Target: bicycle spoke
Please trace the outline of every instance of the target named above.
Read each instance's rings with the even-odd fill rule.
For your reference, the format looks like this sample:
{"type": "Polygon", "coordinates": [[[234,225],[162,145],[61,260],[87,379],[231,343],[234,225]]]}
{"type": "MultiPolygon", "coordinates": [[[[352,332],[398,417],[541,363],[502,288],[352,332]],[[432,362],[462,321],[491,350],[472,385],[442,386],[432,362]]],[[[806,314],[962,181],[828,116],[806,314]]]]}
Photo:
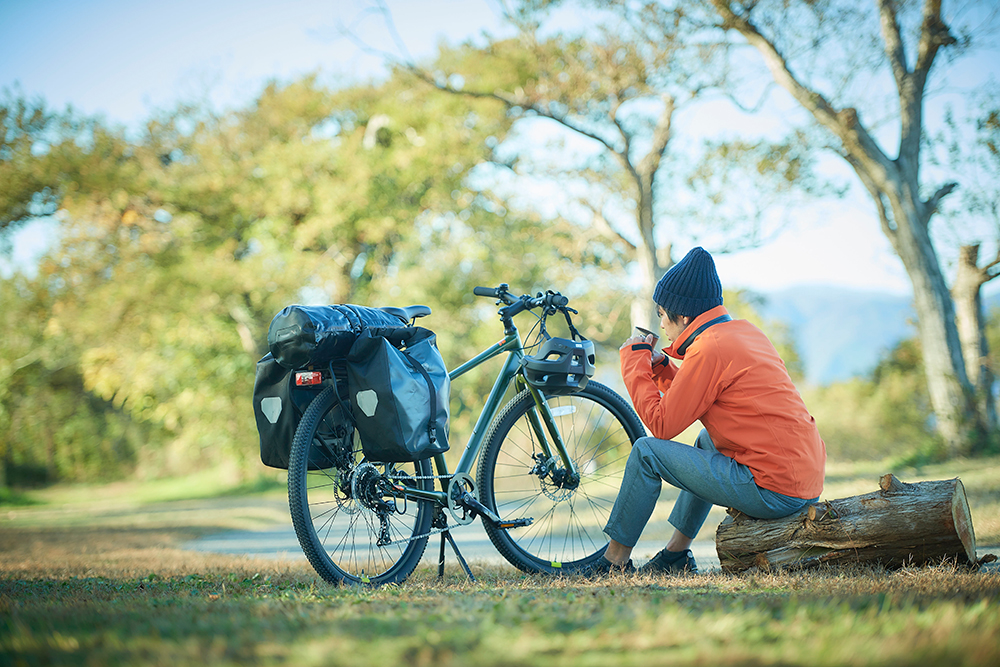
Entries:
{"type": "MultiPolygon", "coordinates": [[[[333,387],[324,390],[305,411],[293,440],[289,474],[289,504],[297,536],[305,554],[319,574],[329,581],[370,582],[376,584],[402,581],[416,565],[426,546],[426,537],[431,521],[431,510],[423,510],[421,501],[401,506],[403,513],[396,513],[383,504],[393,498],[382,495],[380,479],[393,469],[387,465],[384,472],[365,462],[356,433],[348,443],[329,439],[334,431],[326,425],[327,413],[334,408],[333,387]],[[308,470],[311,455],[312,464],[339,461],[337,468],[308,470]],[[327,441],[330,447],[341,446],[346,448],[336,458],[326,454],[327,441]],[[381,547],[376,543],[384,533],[393,542],[381,547]]],[[[430,473],[429,460],[413,464],[408,473],[423,478],[430,473]]],[[[423,488],[432,488],[430,483],[419,482],[423,488]]]]}
{"type": "Polygon", "coordinates": [[[556,571],[556,563],[572,568],[594,561],[607,541],[603,530],[619,490],[632,439],[643,433],[640,423],[623,399],[596,382],[580,393],[550,398],[549,403],[555,417],[554,423],[579,479],[570,478],[558,456],[550,469],[539,469],[536,442],[529,418],[535,403],[528,392],[523,392],[502,411],[493,430],[486,457],[480,465],[480,483],[487,491],[483,497],[505,518],[534,517],[532,525],[515,531],[487,531],[496,546],[512,563],[528,571],[556,571]]]}

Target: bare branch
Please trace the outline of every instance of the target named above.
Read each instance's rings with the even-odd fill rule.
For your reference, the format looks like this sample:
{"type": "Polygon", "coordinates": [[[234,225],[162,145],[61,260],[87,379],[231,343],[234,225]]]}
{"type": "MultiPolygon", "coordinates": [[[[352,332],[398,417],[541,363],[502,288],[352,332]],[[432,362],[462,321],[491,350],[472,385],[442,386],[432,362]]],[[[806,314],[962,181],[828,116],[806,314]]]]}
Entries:
{"type": "Polygon", "coordinates": [[[751,105],[746,105],[741,101],[732,93],[728,91],[723,91],[723,93],[730,102],[738,109],[748,114],[755,114],[759,113],[769,99],[771,90],[777,85],[775,81],[771,80],[766,83],[757,100],[751,105]]]}
{"type": "Polygon", "coordinates": [[[878,0],[878,6],[880,17],[880,22],[885,48],[885,52],[895,79],[898,90],[902,91],[906,86],[906,81],[909,74],[906,62],[903,42],[897,17],[897,10],[895,0],[878,0]]]}
{"type": "Polygon", "coordinates": [[[402,38],[396,29],[395,24],[390,11],[384,0],[376,0],[376,4],[380,13],[381,13],[387,29],[396,47],[399,51],[408,61],[413,61],[410,55],[402,38]]]}
{"type": "Polygon", "coordinates": [[[855,163],[861,165],[861,158],[865,160],[864,168],[869,171],[876,162],[885,173],[895,169],[893,164],[858,120],[855,109],[837,110],[822,94],[806,86],[792,73],[787,61],[771,40],[764,36],[746,14],[738,15],[733,11],[729,0],[710,0],[722,18],[722,28],[736,30],[753,46],[760,52],[775,81],[789,92],[823,126],[832,132],[842,143],[846,152],[859,158],[855,163]]]}
{"type": "MultiPolygon", "coordinates": [[[[939,47],[956,43],[948,28],[941,19],[941,0],[925,0],[922,23],[916,62],[913,72],[904,76],[901,81],[896,80],[899,91],[901,118],[900,159],[910,160],[914,165],[919,162],[920,140],[923,124],[922,117],[922,106],[928,76],[939,47]]],[[[892,0],[882,0],[883,5],[891,4],[892,0]]]]}
{"type": "MultiPolygon", "coordinates": [[[[391,16],[387,7],[383,4],[382,9],[374,7],[368,7],[358,15],[351,26],[346,26],[338,22],[338,32],[347,39],[361,52],[367,55],[376,56],[388,63],[395,65],[401,65],[405,62],[396,54],[381,49],[377,49],[358,37],[353,26],[360,22],[362,18],[375,13],[381,13],[387,22],[390,32],[398,42],[397,47],[402,43],[397,31],[392,23],[391,16]]],[[[405,45],[402,52],[406,53],[405,45]]]]}
{"type": "Polygon", "coordinates": [[[992,280],[1000,275],[1000,248],[998,249],[996,257],[988,264],[982,268],[985,275],[984,283],[992,280]]]}
{"type": "Polygon", "coordinates": [[[979,243],[959,247],[959,270],[952,292],[957,299],[960,293],[967,292],[977,294],[982,286],[1000,275],[1000,271],[993,271],[1000,263],[1000,250],[993,261],[982,267],[978,266],[978,258],[980,247],[979,243]]]}
{"type": "Polygon", "coordinates": [[[850,154],[842,154],[842,157],[853,166],[864,186],[869,192],[876,206],[881,228],[883,232],[890,241],[894,248],[897,246],[897,232],[888,216],[888,212],[883,199],[883,195],[880,189],[850,154]]]}
{"type": "Polygon", "coordinates": [[[661,97],[664,103],[664,108],[659,117],[652,136],[652,144],[648,153],[640,162],[638,166],[638,172],[645,177],[652,179],[658,169],[671,137],[672,118],[675,108],[675,101],[672,95],[665,93],[661,97]]]}
{"type": "Polygon", "coordinates": [[[605,144],[621,165],[631,176],[638,184],[640,176],[636,170],[630,159],[631,143],[631,135],[625,128],[620,121],[617,114],[621,104],[619,96],[615,94],[615,103],[609,113],[609,118],[617,130],[623,142],[624,147],[621,151],[617,151],[605,144]]]}
{"type": "Polygon", "coordinates": [[[611,226],[603,214],[601,208],[584,199],[577,199],[577,203],[591,211],[592,215],[592,222],[595,229],[601,234],[610,238],[620,241],[633,251],[637,250],[635,244],[630,241],[611,226]]]}
{"type": "Polygon", "coordinates": [[[627,152],[622,152],[605,138],[574,123],[566,117],[554,114],[546,107],[538,104],[521,95],[511,95],[500,91],[486,92],[456,88],[446,83],[441,82],[424,70],[411,63],[405,66],[408,71],[421,80],[443,92],[480,99],[492,99],[500,102],[510,109],[515,107],[531,111],[541,117],[547,118],[582,136],[593,140],[599,143],[620,160],[627,162],[627,152]]]}
{"type": "Polygon", "coordinates": [[[939,47],[954,45],[958,41],[951,35],[949,27],[941,20],[941,0],[926,0],[924,7],[920,38],[918,46],[916,63],[914,69],[915,75],[921,75],[925,78],[931,67],[939,47]]]}
{"type": "Polygon", "coordinates": [[[949,182],[937,190],[926,203],[926,217],[929,218],[933,213],[937,211],[941,200],[952,192],[958,187],[958,183],[954,182],[949,182]]]}

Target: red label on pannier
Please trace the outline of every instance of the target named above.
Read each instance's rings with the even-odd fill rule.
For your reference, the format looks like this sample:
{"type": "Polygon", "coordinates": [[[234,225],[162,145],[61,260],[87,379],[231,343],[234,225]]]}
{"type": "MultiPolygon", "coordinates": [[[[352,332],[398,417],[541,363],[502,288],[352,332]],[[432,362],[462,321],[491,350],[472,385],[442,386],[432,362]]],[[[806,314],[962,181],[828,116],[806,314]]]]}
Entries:
{"type": "Polygon", "coordinates": [[[318,371],[303,371],[295,373],[295,382],[297,386],[309,386],[321,384],[323,379],[322,376],[322,372],[318,371]]]}

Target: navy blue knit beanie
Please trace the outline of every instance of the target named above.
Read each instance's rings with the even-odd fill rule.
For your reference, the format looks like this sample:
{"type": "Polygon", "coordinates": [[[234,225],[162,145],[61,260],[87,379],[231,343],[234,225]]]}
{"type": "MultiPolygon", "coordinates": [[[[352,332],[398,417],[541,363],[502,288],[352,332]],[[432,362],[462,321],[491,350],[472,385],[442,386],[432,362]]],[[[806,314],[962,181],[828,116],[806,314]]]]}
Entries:
{"type": "Polygon", "coordinates": [[[667,311],[684,316],[694,317],[723,303],[721,284],[711,255],[701,247],[695,247],[680,261],[668,270],[657,283],[653,296],[653,301],[667,311]]]}

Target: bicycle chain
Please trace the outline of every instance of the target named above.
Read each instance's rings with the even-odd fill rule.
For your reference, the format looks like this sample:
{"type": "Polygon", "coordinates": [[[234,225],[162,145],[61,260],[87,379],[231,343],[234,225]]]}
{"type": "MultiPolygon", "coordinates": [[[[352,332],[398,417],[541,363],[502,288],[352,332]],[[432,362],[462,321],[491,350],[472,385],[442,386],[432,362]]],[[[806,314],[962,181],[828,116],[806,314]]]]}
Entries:
{"type": "MultiPolygon", "coordinates": [[[[382,545],[384,547],[411,542],[417,540],[430,537],[450,530],[456,526],[445,526],[445,527],[433,529],[426,533],[418,535],[413,535],[407,538],[393,540],[382,545]]],[[[425,476],[407,475],[410,480],[421,480],[432,479],[430,480],[446,479],[450,480],[454,478],[454,473],[447,475],[429,475],[425,476]]]]}
{"type": "Polygon", "coordinates": [[[434,475],[422,476],[410,475],[406,473],[408,479],[420,480],[429,479],[451,479],[455,474],[443,475],[434,475]]]}
{"type": "Polygon", "coordinates": [[[409,538],[394,540],[382,545],[386,547],[398,544],[406,543],[425,538],[429,538],[430,536],[442,533],[446,531],[451,530],[452,526],[447,526],[443,528],[433,529],[425,534],[410,536],[409,538]]]}

